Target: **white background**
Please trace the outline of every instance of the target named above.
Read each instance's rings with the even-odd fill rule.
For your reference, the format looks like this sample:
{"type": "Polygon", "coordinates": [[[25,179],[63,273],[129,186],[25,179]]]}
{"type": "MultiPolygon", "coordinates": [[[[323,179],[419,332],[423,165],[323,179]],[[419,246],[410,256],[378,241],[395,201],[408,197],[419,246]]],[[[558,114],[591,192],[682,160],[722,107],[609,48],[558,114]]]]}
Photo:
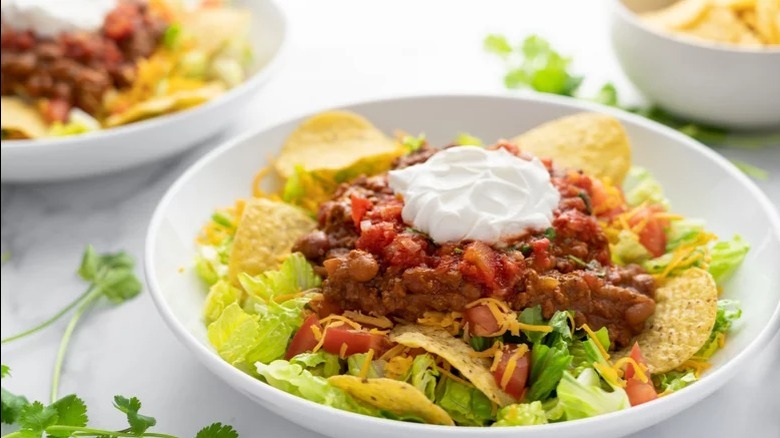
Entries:
{"type": "MultiPolygon", "coordinates": [[[[51,315],[83,291],[83,284],[74,276],[84,244],[91,243],[101,250],[125,249],[140,258],[146,226],[154,206],[175,177],[210,148],[234,134],[306,112],[360,99],[427,92],[502,91],[501,64],[482,52],[481,41],[488,32],[502,32],[517,41],[529,33],[538,33],[575,58],[575,69],[587,76],[586,89],[595,89],[605,80],[616,82],[625,101],[635,101],[637,96],[623,77],[608,45],[607,2],[594,0],[436,1],[322,1],[288,0],[283,2],[292,24],[291,45],[284,66],[228,131],[183,157],[98,179],[39,185],[2,185],[2,251],[10,251],[11,259],[2,266],[2,337],[8,336],[51,315]]],[[[61,394],[76,392],[86,399],[94,425],[122,429],[123,417],[110,406],[113,394],[136,395],[144,402],[143,412],[158,417],[157,431],[192,437],[198,428],[215,420],[232,424],[245,436],[314,438],[320,436],[282,420],[224,385],[197,362],[174,338],[156,312],[147,293],[118,309],[100,309],[87,317],[75,334],[65,366],[61,394]]],[[[780,336],[776,336],[736,379],[702,403],[634,437],[684,436],[731,437],[735,436],[780,437],[780,377],[780,336]]],[[[33,399],[47,399],[53,359],[65,321],[45,332],[2,349],[2,362],[13,367],[13,377],[2,385],[33,399]]],[[[757,151],[723,151],[727,156],[753,162],[771,171],[770,179],[759,184],[776,203],[780,203],[780,147],[757,151]]]]}

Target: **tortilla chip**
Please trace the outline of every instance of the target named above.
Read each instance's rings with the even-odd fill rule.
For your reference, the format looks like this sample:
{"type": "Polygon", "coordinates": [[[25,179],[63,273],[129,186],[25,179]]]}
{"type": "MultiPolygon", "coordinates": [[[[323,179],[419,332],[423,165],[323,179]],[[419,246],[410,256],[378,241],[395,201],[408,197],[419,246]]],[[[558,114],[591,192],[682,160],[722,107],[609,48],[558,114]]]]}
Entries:
{"type": "Polygon", "coordinates": [[[292,247],[299,238],[316,227],[316,221],[299,208],[280,202],[259,198],[248,200],[245,206],[234,237],[233,246],[229,261],[229,277],[234,284],[238,284],[238,275],[243,272],[253,276],[265,271],[278,268],[284,260],[291,252],[292,247]]]}
{"type": "Polygon", "coordinates": [[[756,5],[755,9],[756,17],[756,29],[764,41],[768,44],[780,44],[780,0],[756,0],[756,5]]]}
{"type": "Polygon", "coordinates": [[[318,114],[303,122],[287,139],[275,164],[276,172],[288,179],[294,172],[297,165],[309,171],[316,170],[321,177],[335,177],[337,173],[360,161],[372,161],[388,164],[381,171],[387,170],[393,159],[401,154],[402,148],[393,140],[380,131],[364,118],[351,112],[341,111],[333,111],[318,114]]]}
{"type": "MultiPolygon", "coordinates": [[[[716,285],[712,277],[708,272],[698,268],[691,268],[678,277],[671,278],[665,285],[656,291],[656,312],[648,321],[646,328],[636,339],[643,354],[647,361],[649,372],[654,373],[663,373],[677,368],[694,355],[708,339],[716,319],[718,294],[716,285]]],[[[616,358],[628,356],[631,349],[627,348],[615,354],[616,358]]]]}
{"type": "Polygon", "coordinates": [[[498,386],[490,370],[490,361],[485,358],[474,357],[472,348],[442,328],[412,324],[398,326],[390,333],[390,339],[399,344],[414,348],[421,348],[442,358],[459,371],[469,381],[489,398],[500,406],[504,406],[517,402],[498,386]]]}
{"type": "Polygon", "coordinates": [[[728,43],[734,43],[744,45],[762,45],[761,41],[739,17],[736,12],[729,8],[716,6],[708,9],[701,19],[693,26],[685,30],[685,34],[707,40],[728,43]]]}
{"type": "Polygon", "coordinates": [[[380,409],[401,416],[410,416],[421,419],[429,424],[454,426],[454,422],[447,412],[432,402],[420,391],[408,383],[393,379],[383,378],[362,379],[356,376],[344,375],[337,375],[328,378],[328,382],[334,386],[343,390],[355,398],[380,409]]]}
{"type": "Polygon", "coordinates": [[[727,7],[736,11],[748,9],[752,9],[756,4],[756,0],[712,0],[713,4],[720,6],[727,7]]]}
{"type": "Polygon", "coordinates": [[[680,30],[694,25],[703,15],[709,9],[710,5],[709,0],[683,0],[674,3],[667,7],[659,10],[647,12],[642,14],[642,18],[649,24],[668,30],[680,30]]]}
{"type": "Polygon", "coordinates": [[[549,157],[559,166],[583,170],[587,175],[600,178],[609,177],[614,185],[620,186],[631,165],[631,152],[629,140],[620,122],[611,116],[595,113],[581,113],[550,121],[512,139],[522,150],[541,157],[549,157]]]}
{"type": "Polygon", "coordinates": [[[174,112],[201,104],[210,100],[222,94],[225,90],[224,85],[218,82],[214,82],[197,89],[177,91],[171,94],[152,98],[142,102],[137,103],[121,113],[109,116],[106,120],[106,126],[110,127],[117,126],[174,112]]]}
{"type": "Polygon", "coordinates": [[[230,41],[239,41],[246,38],[251,24],[251,14],[249,10],[232,7],[228,8],[196,8],[182,19],[182,29],[194,38],[199,49],[210,55],[220,50],[230,41]]]}
{"type": "Polygon", "coordinates": [[[48,129],[47,126],[40,113],[36,108],[17,97],[2,96],[0,99],[0,126],[2,129],[4,138],[11,139],[33,139],[47,136],[48,129]]]}

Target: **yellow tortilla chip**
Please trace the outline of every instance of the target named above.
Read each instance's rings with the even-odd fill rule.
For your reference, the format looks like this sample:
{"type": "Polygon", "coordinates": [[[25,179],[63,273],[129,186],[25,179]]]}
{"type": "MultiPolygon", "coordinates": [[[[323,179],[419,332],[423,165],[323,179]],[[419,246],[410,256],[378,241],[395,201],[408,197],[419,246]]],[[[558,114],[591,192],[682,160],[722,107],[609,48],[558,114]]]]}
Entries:
{"type": "Polygon", "coordinates": [[[218,82],[214,82],[193,90],[183,90],[167,95],[152,98],[148,100],[135,104],[123,112],[109,116],[106,120],[106,126],[113,127],[177,111],[199,105],[220,95],[225,91],[225,86],[218,82]]]}
{"type": "Polygon", "coordinates": [[[0,126],[2,129],[4,139],[33,139],[47,136],[48,129],[47,126],[40,113],[31,105],[16,97],[1,96],[0,101],[0,126]]]}
{"type": "Polygon", "coordinates": [[[762,45],[761,41],[739,17],[731,8],[717,6],[708,9],[704,16],[691,27],[685,30],[685,34],[712,41],[745,45],[762,45]]]}
{"type": "Polygon", "coordinates": [[[288,137],[275,164],[276,171],[285,178],[289,178],[294,172],[297,165],[308,171],[316,170],[319,176],[333,178],[341,171],[350,167],[361,160],[387,164],[381,171],[387,170],[392,159],[401,154],[402,148],[393,140],[373,126],[368,120],[354,113],[343,111],[332,111],[316,115],[305,121],[288,137]]]}
{"type": "MultiPolygon", "coordinates": [[[[646,328],[636,339],[643,354],[647,361],[649,372],[654,373],[663,373],[677,368],[690,358],[702,347],[709,337],[716,319],[718,294],[716,285],[712,277],[708,272],[698,268],[691,268],[678,277],[674,277],[656,291],[656,309],[654,315],[648,320],[646,328]]],[[[616,358],[630,355],[630,347],[615,354],[616,358]]]]}
{"type": "Polygon", "coordinates": [[[399,344],[414,348],[421,348],[442,358],[455,368],[469,381],[489,398],[500,406],[505,406],[516,402],[510,395],[499,388],[490,370],[490,361],[485,358],[474,357],[472,348],[442,328],[412,324],[398,326],[390,333],[390,339],[399,344]]]}
{"type": "Polygon", "coordinates": [[[238,284],[238,275],[243,272],[253,276],[271,269],[276,269],[291,252],[292,247],[299,238],[316,227],[316,221],[299,208],[280,202],[259,198],[248,200],[245,206],[234,237],[233,246],[229,261],[229,277],[234,284],[238,284]]]}
{"type": "Polygon", "coordinates": [[[550,121],[512,139],[522,150],[541,157],[549,157],[559,166],[583,170],[587,175],[600,178],[609,177],[615,185],[620,186],[631,165],[631,152],[629,140],[620,122],[611,116],[595,113],[581,113],[550,121]]]}
{"type": "Polygon", "coordinates": [[[711,0],[716,5],[726,7],[738,11],[747,9],[751,9],[756,5],[756,0],[711,0]]]}
{"type": "Polygon", "coordinates": [[[694,25],[710,7],[710,2],[707,0],[683,0],[674,3],[667,7],[659,10],[647,12],[642,14],[642,18],[649,24],[668,30],[680,30],[694,25]]]}
{"type": "Polygon", "coordinates": [[[755,9],[756,17],[756,29],[764,41],[768,44],[780,44],[780,0],[756,0],[756,5],[755,9]]]}
{"type": "Polygon", "coordinates": [[[429,424],[454,426],[454,422],[447,412],[432,402],[420,391],[408,383],[393,379],[383,378],[362,379],[356,376],[344,375],[338,375],[328,378],[328,382],[334,386],[343,390],[355,398],[383,410],[388,411],[400,416],[411,416],[422,420],[429,424]]]}

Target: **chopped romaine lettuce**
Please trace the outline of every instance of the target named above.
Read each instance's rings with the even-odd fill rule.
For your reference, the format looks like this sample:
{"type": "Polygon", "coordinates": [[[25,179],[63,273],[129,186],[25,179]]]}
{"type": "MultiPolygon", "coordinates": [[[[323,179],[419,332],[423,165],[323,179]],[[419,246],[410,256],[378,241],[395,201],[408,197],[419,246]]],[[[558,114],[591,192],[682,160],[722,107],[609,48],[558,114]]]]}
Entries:
{"type": "Polygon", "coordinates": [[[255,364],[257,373],[264,378],[269,385],[289,393],[323,405],[372,416],[380,416],[378,410],[359,403],[343,391],[330,385],[324,377],[314,375],[300,365],[283,360],[276,360],[266,365],[259,362],[255,364]]]}
{"type": "Polygon", "coordinates": [[[230,88],[237,86],[244,81],[245,77],[244,69],[238,61],[234,59],[226,57],[219,57],[214,59],[210,68],[210,75],[226,84],[230,88]]]}
{"type": "Polygon", "coordinates": [[[431,400],[435,400],[436,393],[437,377],[440,373],[435,369],[433,356],[427,354],[423,354],[415,357],[410,368],[410,383],[422,392],[431,400]]]}
{"type": "Polygon", "coordinates": [[[182,76],[193,79],[198,79],[203,80],[206,76],[209,63],[208,56],[205,52],[198,50],[192,50],[183,54],[178,63],[177,68],[182,76]]]}
{"type": "Polygon", "coordinates": [[[442,378],[436,390],[436,398],[435,403],[445,410],[457,424],[465,426],[484,426],[493,419],[493,408],[492,403],[489,398],[475,387],[461,383],[449,378],[442,378]]]}
{"type": "Polygon", "coordinates": [[[228,362],[243,369],[248,370],[244,366],[247,358],[260,341],[259,324],[256,316],[245,312],[237,302],[226,307],[218,319],[211,323],[208,327],[208,339],[223,359],[228,362]]]}
{"type": "Polygon", "coordinates": [[[263,302],[268,301],[277,296],[288,295],[314,288],[321,284],[321,280],[303,255],[299,253],[294,253],[287,257],[278,270],[267,271],[253,277],[244,273],[239,275],[239,281],[249,296],[263,302]]]}
{"type": "Polygon", "coordinates": [[[102,129],[101,128],[100,122],[89,114],[78,108],[74,108],[69,111],[68,115],[67,122],[55,122],[50,129],[50,135],[55,136],[67,136],[81,134],[102,129]]]}
{"type": "Polygon", "coordinates": [[[704,359],[708,359],[719,349],[722,337],[729,331],[734,321],[740,318],[742,313],[739,302],[735,300],[730,300],[724,299],[718,301],[716,319],[714,326],[708,339],[695,356],[704,359]]]}
{"type": "Polygon", "coordinates": [[[666,373],[653,375],[652,377],[654,385],[661,393],[668,391],[671,392],[676,391],[685,387],[698,380],[697,379],[693,371],[671,371],[666,373]]]}
{"type": "MultiPolygon", "coordinates": [[[[351,355],[347,358],[347,369],[349,375],[360,376],[368,353],[359,353],[351,355]]],[[[366,376],[368,378],[378,378],[384,376],[384,369],[385,361],[373,360],[368,366],[368,370],[366,376]]]]}
{"type": "Polygon", "coordinates": [[[672,251],[685,244],[691,244],[699,240],[702,234],[706,232],[704,228],[705,225],[703,221],[692,219],[685,219],[681,220],[672,221],[669,227],[666,231],[667,239],[666,252],[672,251]]]}
{"type": "Polygon", "coordinates": [[[290,364],[298,364],[305,368],[315,376],[328,377],[340,374],[341,370],[341,364],[338,356],[321,350],[315,353],[302,353],[297,355],[290,360],[290,364]]]}
{"type": "Polygon", "coordinates": [[[631,207],[635,207],[645,202],[653,204],[661,205],[668,209],[669,203],[663,193],[662,186],[653,176],[650,172],[641,167],[633,166],[629,171],[623,183],[623,190],[627,204],[631,207]]]}
{"type": "Polygon", "coordinates": [[[539,400],[530,403],[514,404],[503,407],[498,411],[497,420],[493,425],[497,427],[547,424],[547,416],[542,404],[539,400]]]}
{"type": "Polygon", "coordinates": [[[220,280],[211,286],[205,301],[204,310],[204,318],[207,325],[218,319],[228,305],[239,302],[241,295],[241,290],[233,286],[226,280],[220,280]]]}
{"type": "Polygon", "coordinates": [[[637,235],[633,232],[629,230],[621,230],[618,234],[616,243],[610,244],[611,258],[614,263],[623,266],[633,263],[642,263],[653,257],[648,250],[640,243],[637,235]]]}
{"type": "Polygon", "coordinates": [[[614,388],[611,393],[601,388],[598,374],[592,368],[586,368],[576,379],[569,372],[565,372],[556,390],[559,402],[567,420],[581,419],[629,408],[630,404],[626,392],[621,388],[614,388]]]}
{"type": "Polygon", "coordinates": [[[227,277],[230,252],[232,248],[232,237],[226,237],[218,246],[208,245],[203,245],[199,247],[195,262],[195,268],[197,275],[209,285],[213,285],[219,280],[227,277]]]}
{"type": "Polygon", "coordinates": [[[718,284],[721,284],[728,279],[743,261],[751,246],[738,235],[735,235],[731,241],[718,241],[710,250],[711,259],[708,270],[718,284]]]}
{"type": "MultiPolygon", "coordinates": [[[[545,321],[542,315],[541,306],[535,306],[524,309],[518,316],[518,320],[524,324],[533,325],[545,325],[545,321]]],[[[528,339],[531,343],[535,344],[541,342],[547,334],[544,332],[528,330],[522,330],[522,332],[528,339]]]]}
{"type": "Polygon", "coordinates": [[[568,347],[564,344],[552,347],[539,343],[533,345],[531,352],[531,368],[529,378],[530,385],[526,394],[526,399],[534,401],[546,399],[556,387],[562,376],[571,363],[573,357],[569,354],[568,347]]]}

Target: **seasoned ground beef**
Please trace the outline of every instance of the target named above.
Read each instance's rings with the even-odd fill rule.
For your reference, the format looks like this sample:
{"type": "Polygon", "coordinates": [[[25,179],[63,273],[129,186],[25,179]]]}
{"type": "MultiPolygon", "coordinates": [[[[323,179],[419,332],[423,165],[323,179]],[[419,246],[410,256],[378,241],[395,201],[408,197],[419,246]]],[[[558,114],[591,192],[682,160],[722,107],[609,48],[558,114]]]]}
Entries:
{"type": "Polygon", "coordinates": [[[43,110],[49,121],[62,121],[71,107],[76,106],[93,115],[98,115],[105,92],[112,88],[120,88],[130,85],[135,76],[135,64],[139,58],[147,57],[154,51],[167,26],[165,21],[151,12],[144,0],[124,0],[107,16],[101,31],[94,33],[82,32],[61,34],[53,38],[38,37],[31,32],[13,29],[13,23],[4,24],[0,44],[3,58],[0,67],[2,73],[1,90],[3,95],[17,95],[35,99],[49,99],[52,103],[43,110]]]}
{"type": "MultiPolygon", "coordinates": [[[[401,217],[403,202],[388,186],[386,175],[367,178],[363,177],[341,187],[332,199],[321,206],[318,217],[319,229],[302,238],[294,248],[321,267],[325,275],[323,312],[329,313],[344,310],[359,310],[365,313],[414,321],[428,311],[461,311],[470,302],[485,297],[501,299],[517,310],[539,305],[547,319],[557,310],[574,310],[577,325],[586,323],[595,330],[607,326],[614,347],[626,346],[643,328],[645,320],[654,312],[655,280],[636,266],[620,267],[611,265],[608,242],[596,219],[590,212],[589,199],[592,184],[590,178],[576,172],[557,172],[547,161],[553,183],[562,195],[550,229],[533,231],[516,239],[491,246],[479,241],[468,241],[438,245],[427,236],[404,223],[401,217]]],[[[422,150],[397,162],[397,166],[413,165],[428,159],[434,152],[422,150]]],[[[515,152],[511,145],[500,145],[515,152]]]]}

